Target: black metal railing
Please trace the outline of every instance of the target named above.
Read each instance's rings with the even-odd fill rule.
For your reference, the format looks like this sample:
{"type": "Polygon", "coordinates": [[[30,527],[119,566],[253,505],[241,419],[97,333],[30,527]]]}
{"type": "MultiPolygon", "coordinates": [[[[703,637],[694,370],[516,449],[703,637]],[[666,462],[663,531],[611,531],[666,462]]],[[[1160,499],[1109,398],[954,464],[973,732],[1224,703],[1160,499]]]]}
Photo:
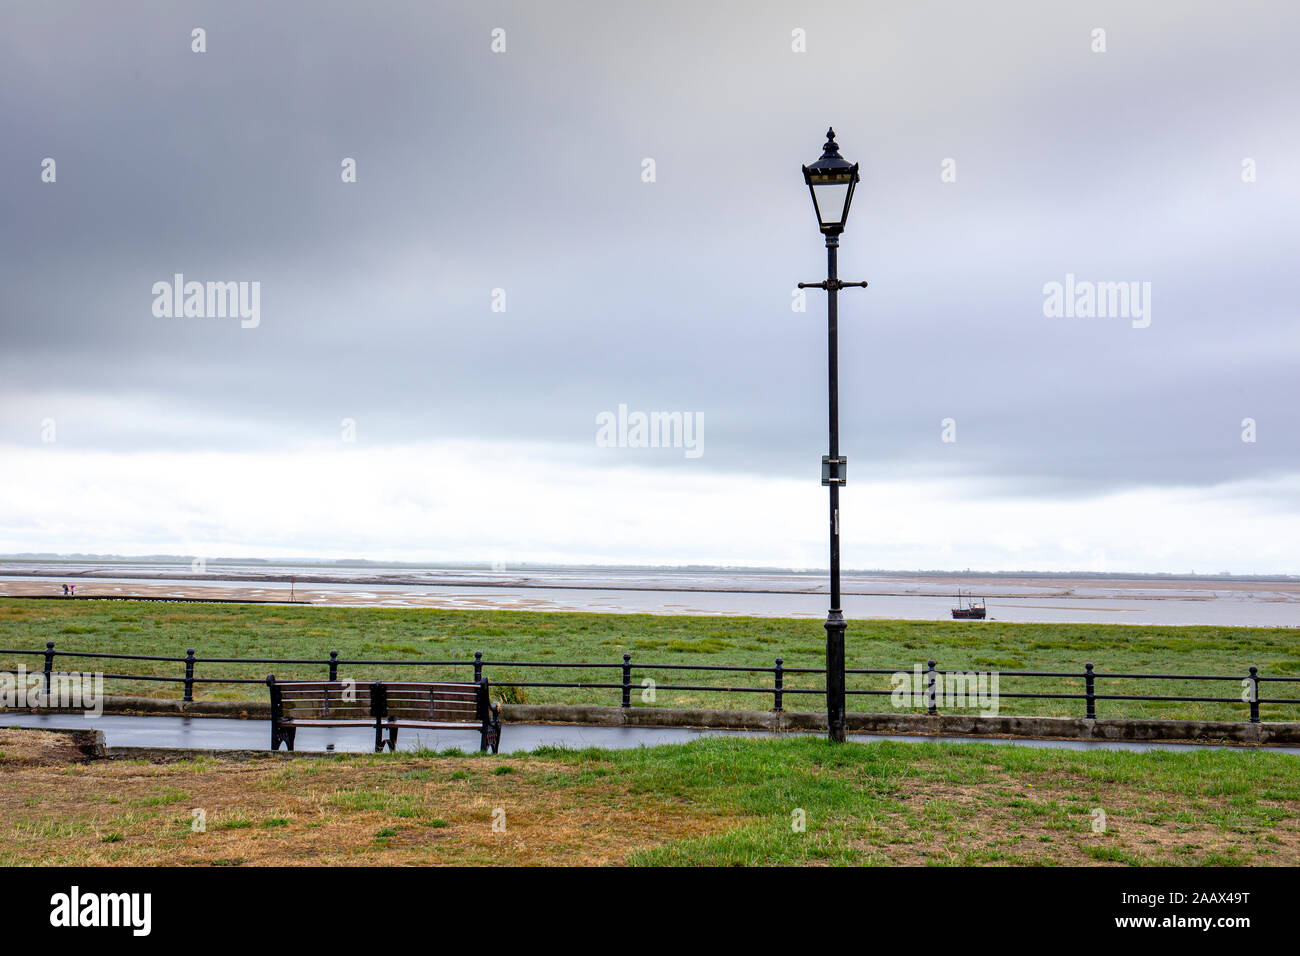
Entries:
{"type": "MultiPolygon", "coordinates": [[[[328,658],[198,657],[191,647],[183,657],[57,650],[53,641],[47,641],[44,649],[0,649],[0,655],[40,656],[45,692],[50,693],[56,658],[177,663],[179,675],[100,673],[104,680],[183,683],[183,700],[192,703],[196,684],[264,684],[265,677],[196,676],[197,666],[218,664],[321,667],[332,681],[339,680],[339,668],[393,667],[452,668],[471,666],[475,683],[483,677],[485,670],[616,670],[617,681],[519,680],[508,674],[506,679],[491,679],[495,686],[521,688],[557,688],[619,691],[621,707],[631,707],[633,689],[651,687],[656,691],[760,694],[772,697],[774,711],[783,711],[785,695],[825,695],[824,687],[789,687],[784,679],[790,675],[826,675],[823,667],[787,667],[779,656],[773,666],[637,663],[637,673],[691,673],[771,675],[769,686],[741,686],[689,683],[661,683],[650,676],[635,684],[631,654],[623,653],[621,662],[587,662],[485,661],[480,651],[471,660],[420,660],[340,659],[338,650],[330,650],[328,658]]],[[[1253,664],[1243,674],[1229,675],[1130,673],[1097,672],[1091,662],[1081,671],[1004,671],[942,670],[932,658],[925,668],[846,668],[847,676],[921,676],[921,707],[934,715],[944,698],[940,683],[951,678],[967,678],[982,673],[1004,679],[1082,679],[1083,693],[1067,693],[997,690],[996,698],[1083,701],[1085,719],[1097,719],[1097,701],[1213,703],[1245,705],[1250,723],[1260,723],[1260,705],[1300,705],[1300,698],[1266,697],[1260,691],[1269,684],[1300,683],[1300,676],[1262,675],[1253,664]],[[1231,682],[1242,688],[1238,696],[1193,696],[1173,694],[1134,694],[1098,693],[1097,680],[1168,682],[1173,681],[1231,682]]],[[[849,696],[894,696],[899,690],[893,689],[847,688],[849,696]]],[[[15,674],[13,670],[0,668],[0,674],[15,674]]],[[[909,685],[913,707],[917,698],[909,685]]]]}

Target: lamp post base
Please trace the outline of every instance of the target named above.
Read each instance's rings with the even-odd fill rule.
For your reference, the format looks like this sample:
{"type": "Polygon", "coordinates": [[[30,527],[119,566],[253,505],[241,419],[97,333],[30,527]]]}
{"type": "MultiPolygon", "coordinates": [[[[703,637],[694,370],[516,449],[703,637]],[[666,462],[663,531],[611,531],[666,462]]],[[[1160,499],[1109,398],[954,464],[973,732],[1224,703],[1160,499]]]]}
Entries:
{"type": "Polygon", "coordinates": [[[824,626],[827,632],[826,645],[826,693],[829,735],[830,740],[841,743],[845,741],[846,714],[845,675],[845,634],[847,625],[840,608],[831,608],[824,626]]]}

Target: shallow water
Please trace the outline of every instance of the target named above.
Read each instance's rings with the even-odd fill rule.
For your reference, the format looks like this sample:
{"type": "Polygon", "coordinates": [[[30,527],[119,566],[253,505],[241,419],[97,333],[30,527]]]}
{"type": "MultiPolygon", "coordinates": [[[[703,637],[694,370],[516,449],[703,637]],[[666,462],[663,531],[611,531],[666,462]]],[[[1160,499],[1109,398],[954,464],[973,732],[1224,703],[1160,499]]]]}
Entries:
{"type": "MultiPolygon", "coordinates": [[[[106,747],[133,747],[216,750],[269,750],[269,721],[206,717],[104,715],[91,719],[69,714],[0,712],[5,726],[104,731],[106,747]]],[[[620,749],[687,742],[706,736],[772,737],[777,735],[759,731],[531,724],[507,724],[502,728],[501,753],[528,752],[543,746],[620,749]]],[[[937,737],[906,735],[849,735],[850,740],[861,742],[884,740],[915,742],[971,743],[1079,750],[1097,749],[1139,751],[1161,750],[1254,749],[1300,754],[1300,748],[1288,747],[1250,748],[1195,744],[1110,741],[1042,740],[1023,738],[937,737]]],[[[297,751],[373,752],[374,731],[366,728],[300,729],[295,744],[297,751]]],[[[474,728],[464,731],[399,731],[398,750],[458,748],[469,752],[478,748],[478,730],[474,728]]]]}

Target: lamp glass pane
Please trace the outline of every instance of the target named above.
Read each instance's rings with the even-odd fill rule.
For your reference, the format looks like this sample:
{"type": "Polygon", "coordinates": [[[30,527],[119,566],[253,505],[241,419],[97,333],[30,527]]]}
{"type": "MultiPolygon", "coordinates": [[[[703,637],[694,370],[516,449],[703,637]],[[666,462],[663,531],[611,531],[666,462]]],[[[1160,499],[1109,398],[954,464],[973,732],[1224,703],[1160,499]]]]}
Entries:
{"type": "Polygon", "coordinates": [[[826,225],[841,223],[843,218],[845,201],[850,183],[846,182],[840,183],[832,183],[814,184],[817,206],[821,224],[826,225]]]}

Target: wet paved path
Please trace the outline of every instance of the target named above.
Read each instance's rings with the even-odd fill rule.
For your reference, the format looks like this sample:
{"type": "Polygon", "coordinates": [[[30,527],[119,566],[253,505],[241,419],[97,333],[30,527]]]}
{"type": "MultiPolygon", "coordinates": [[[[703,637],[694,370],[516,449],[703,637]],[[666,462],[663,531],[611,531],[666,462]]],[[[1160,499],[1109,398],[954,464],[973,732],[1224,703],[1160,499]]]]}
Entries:
{"type": "MultiPolygon", "coordinates": [[[[104,715],[90,720],[76,714],[0,713],[0,726],[104,731],[106,746],[218,750],[269,750],[269,720],[199,717],[104,715]]],[[[687,742],[704,736],[773,736],[759,731],[703,730],[698,729],[526,724],[510,724],[503,726],[502,753],[530,751],[542,746],[597,747],[617,749],[687,742]]],[[[1211,745],[1164,743],[879,735],[849,735],[852,740],[862,742],[881,740],[977,743],[1078,750],[1168,751],[1218,749],[1211,745]]],[[[368,752],[373,750],[373,731],[365,728],[301,729],[296,740],[297,750],[351,752],[368,752]]],[[[402,750],[459,748],[470,752],[478,747],[478,731],[417,731],[401,730],[398,743],[402,750]]],[[[1272,751],[1300,754],[1300,747],[1268,747],[1272,751]]]]}

